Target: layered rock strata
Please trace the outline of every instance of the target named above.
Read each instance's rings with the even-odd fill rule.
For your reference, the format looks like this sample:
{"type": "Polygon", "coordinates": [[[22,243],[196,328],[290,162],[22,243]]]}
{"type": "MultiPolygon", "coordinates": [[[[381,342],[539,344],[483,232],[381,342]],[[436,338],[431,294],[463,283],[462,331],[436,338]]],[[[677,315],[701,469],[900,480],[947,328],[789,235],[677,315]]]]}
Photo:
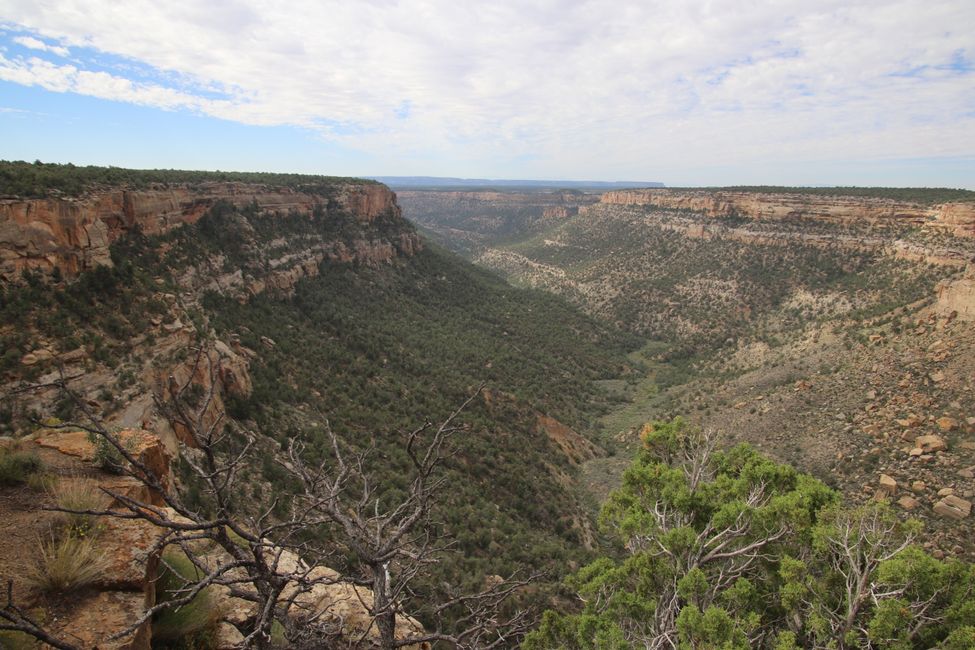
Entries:
{"type": "Polygon", "coordinates": [[[98,265],[112,265],[108,246],[137,226],[146,234],[162,233],[182,224],[194,223],[219,201],[225,201],[239,207],[256,205],[259,209],[271,212],[311,214],[316,209],[326,212],[346,211],[366,225],[384,213],[400,216],[395,194],[383,185],[371,183],[346,183],[336,186],[328,195],[254,184],[223,182],[210,182],[191,185],[164,186],[143,190],[114,189],[92,193],[80,198],[0,199],[0,279],[13,280],[25,269],[58,270],[68,278],[98,265]]]}
{"type": "Polygon", "coordinates": [[[723,191],[695,191],[644,189],[605,192],[600,203],[612,205],[646,205],[669,209],[694,211],[710,217],[740,216],[758,220],[781,220],[793,218],[802,218],[844,225],[857,224],[915,226],[942,231],[961,237],[975,237],[975,202],[949,202],[932,206],[873,197],[825,196],[794,193],[770,193],[723,191]]]}

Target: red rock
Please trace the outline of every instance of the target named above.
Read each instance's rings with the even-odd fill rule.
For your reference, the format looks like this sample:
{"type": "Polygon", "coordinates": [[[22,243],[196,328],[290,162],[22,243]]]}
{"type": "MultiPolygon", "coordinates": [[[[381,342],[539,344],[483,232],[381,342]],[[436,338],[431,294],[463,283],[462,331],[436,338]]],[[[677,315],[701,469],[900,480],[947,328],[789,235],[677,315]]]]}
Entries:
{"type": "Polygon", "coordinates": [[[155,586],[155,578],[158,572],[159,556],[154,552],[154,545],[164,531],[143,519],[99,518],[98,525],[103,526],[97,539],[99,551],[103,553],[109,564],[101,577],[93,585],[101,590],[114,590],[137,591],[144,593],[148,602],[154,602],[155,586]]]}
{"type": "MultiPolygon", "coordinates": [[[[158,437],[148,431],[137,429],[125,429],[116,433],[117,438],[136,459],[161,480],[164,486],[168,486],[170,481],[170,455],[158,437]]],[[[56,450],[64,454],[80,458],[88,462],[93,462],[95,458],[95,446],[89,438],[89,433],[84,431],[42,431],[35,440],[36,444],[56,450]]]]}
{"type": "Polygon", "coordinates": [[[110,591],[78,596],[72,599],[70,612],[64,617],[51,624],[54,631],[61,634],[68,633],[72,643],[85,650],[150,650],[151,621],[147,621],[133,633],[118,640],[110,641],[109,638],[129,626],[145,612],[145,598],[142,593],[110,591]]]}
{"type": "MultiPolygon", "coordinates": [[[[307,215],[323,204],[324,197],[287,188],[234,182],[204,182],[191,185],[172,185],[132,191],[118,189],[96,192],[81,198],[0,199],[0,278],[17,281],[23,269],[58,270],[68,278],[99,265],[111,266],[110,245],[137,225],[147,235],[162,233],[183,224],[196,222],[217,201],[228,201],[238,206],[246,206],[255,202],[264,210],[286,213],[293,210],[307,215]]],[[[400,215],[394,193],[382,184],[350,182],[337,188],[334,199],[340,209],[347,211],[365,224],[384,214],[400,215]]]]}

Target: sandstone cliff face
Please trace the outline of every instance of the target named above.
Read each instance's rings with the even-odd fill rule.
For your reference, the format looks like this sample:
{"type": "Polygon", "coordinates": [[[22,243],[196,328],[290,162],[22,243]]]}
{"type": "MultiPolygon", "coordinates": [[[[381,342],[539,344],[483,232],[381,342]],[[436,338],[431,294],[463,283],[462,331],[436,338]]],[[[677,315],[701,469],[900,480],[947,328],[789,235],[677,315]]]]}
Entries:
{"type": "Polygon", "coordinates": [[[348,183],[337,187],[332,196],[301,192],[288,188],[239,183],[219,183],[215,182],[132,191],[121,189],[101,191],[79,199],[0,199],[0,279],[14,280],[23,269],[58,270],[68,278],[97,265],[111,265],[109,245],[137,225],[147,234],[161,233],[179,225],[195,222],[218,201],[227,201],[238,207],[256,204],[264,211],[311,213],[316,207],[326,211],[343,210],[355,215],[360,222],[369,223],[382,214],[400,215],[395,194],[383,185],[364,183],[348,183]]]}
{"type": "Polygon", "coordinates": [[[942,283],[938,288],[936,310],[943,314],[954,314],[958,319],[966,321],[975,321],[975,265],[970,265],[964,277],[959,278],[942,283]]]}
{"type": "Polygon", "coordinates": [[[577,214],[579,210],[579,206],[552,206],[543,208],[543,219],[566,219],[577,214]]]}
{"type": "Polygon", "coordinates": [[[601,203],[615,205],[650,205],[671,209],[692,210],[713,217],[739,215],[758,220],[777,220],[798,217],[839,224],[857,224],[919,226],[948,232],[956,236],[975,237],[975,203],[952,202],[930,207],[917,204],[870,197],[822,196],[799,194],[767,194],[748,192],[659,190],[647,189],[608,192],[602,195],[601,203]]]}

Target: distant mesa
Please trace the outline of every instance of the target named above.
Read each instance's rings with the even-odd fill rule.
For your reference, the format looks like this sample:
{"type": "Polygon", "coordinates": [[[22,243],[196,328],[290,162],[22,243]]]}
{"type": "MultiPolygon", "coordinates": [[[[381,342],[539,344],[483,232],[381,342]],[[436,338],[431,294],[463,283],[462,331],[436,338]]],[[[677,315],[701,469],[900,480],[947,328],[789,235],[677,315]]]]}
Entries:
{"type": "Polygon", "coordinates": [[[536,190],[559,189],[595,190],[661,188],[665,187],[664,183],[639,181],[537,180],[502,179],[470,179],[447,177],[419,176],[375,176],[367,178],[386,184],[393,189],[408,189],[481,188],[532,189],[536,190]]]}

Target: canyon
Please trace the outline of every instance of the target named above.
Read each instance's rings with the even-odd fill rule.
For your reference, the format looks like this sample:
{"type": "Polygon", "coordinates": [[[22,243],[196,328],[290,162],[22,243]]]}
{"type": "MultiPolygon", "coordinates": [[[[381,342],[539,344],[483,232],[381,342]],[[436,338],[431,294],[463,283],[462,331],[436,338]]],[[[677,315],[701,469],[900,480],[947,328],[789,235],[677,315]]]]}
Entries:
{"type": "MultiPolygon", "coordinates": [[[[852,501],[875,498],[879,473],[894,478],[896,498],[930,526],[932,547],[964,555],[975,551],[953,518],[941,515],[937,491],[949,489],[968,501],[975,497],[975,486],[968,477],[975,462],[975,413],[970,408],[975,372],[975,345],[969,328],[975,304],[975,199],[958,199],[951,193],[916,202],[879,190],[858,195],[767,189],[761,191],[656,189],[616,190],[584,198],[575,210],[550,220],[519,217],[530,201],[509,210],[504,234],[471,211],[456,214],[453,194],[425,200],[422,222],[457,250],[516,284],[556,293],[597,317],[650,340],[637,356],[652,370],[643,380],[606,384],[634,401],[603,420],[603,437],[633,450],[641,423],[681,415],[719,432],[728,443],[746,441],[839,487],[852,501]],[[951,447],[933,454],[917,450],[911,442],[925,435],[941,436],[951,447]],[[439,201],[449,209],[434,213],[439,201]],[[906,431],[898,422],[912,422],[906,431]]],[[[625,465],[610,458],[595,458],[584,465],[587,482],[608,491],[625,465]]]]}
{"type": "MultiPolygon", "coordinates": [[[[39,452],[44,474],[64,479],[72,469],[43,442],[92,419],[114,431],[146,431],[171,460],[171,488],[195,507],[206,507],[186,462],[200,456],[186,428],[164,416],[158,401],[173,385],[188,384],[188,400],[208,396],[202,423],[223,429],[228,447],[252,439],[255,448],[240,472],[241,518],[297,497],[281,466],[294,439],[321,451],[326,426],[333,429],[343,450],[371,455],[369,473],[384,490],[400,489],[411,468],[402,432],[450,414],[473,395],[452,453],[441,469],[444,491],[432,505],[434,517],[448,523],[453,547],[427,569],[402,607],[421,616],[423,625],[438,622],[431,606],[459,585],[475,593],[525,564],[563,572],[592,551],[595,536],[591,513],[577,489],[581,462],[606,453],[587,439],[589,422],[610,403],[591,380],[620,372],[630,340],[555,298],[519,290],[425,241],[402,215],[394,193],[379,184],[345,179],[287,179],[279,184],[221,180],[145,182],[143,172],[130,172],[130,186],[90,188],[71,197],[48,189],[49,197],[4,198],[4,274],[0,281],[0,395],[0,454],[39,452]],[[220,369],[211,376],[194,363],[203,346],[220,369]],[[570,351],[561,342],[578,334],[586,339],[570,351]]],[[[44,501],[27,486],[0,486],[0,508],[6,502],[25,521],[44,501]]],[[[105,593],[85,605],[109,611],[108,602],[116,599],[128,609],[93,624],[108,629],[133,613],[142,588],[125,588],[125,594],[105,593]]],[[[62,611],[25,585],[25,574],[10,568],[38,550],[27,546],[2,570],[19,584],[17,597],[62,611]]],[[[364,576],[341,551],[327,565],[347,576],[364,576]]],[[[351,624],[357,615],[332,602],[327,609],[351,624]]],[[[245,617],[233,623],[245,634],[250,623],[245,617]]],[[[133,647],[145,647],[142,634],[133,647]]]]}
{"type": "MultiPolygon", "coordinates": [[[[975,382],[975,240],[972,236],[975,201],[952,197],[917,202],[890,196],[821,195],[784,190],[445,191],[405,190],[398,195],[378,183],[339,179],[275,182],[203,180],[93,187],[79,194],[0,198],[0,288],[3,298],[0,447],[39,449],[50,471],[65,477],[93,455],[83,434],[68,425],[82,414],[59,388],[65,380],[97,421],[145,441],[171,462],[167,481],[187,499],[195,489],[179,458],[195,459],[192,436],[162,416],[155,400],[175,383],[193,385],[193,395],[213,395],[202,420],[254,441],[258,452],[242,474],[246,505],[267,507],[293,490],[279,469],[293,440],[326,449],[325,427],[333,428],[343,449],[368,449],[381,482],[399,490],[410,466],[398,433],[451,412],[481,386],[444,473],[445,492],[433,507],[461,551],[439,564],[420,590],[426,599],[444,598],[443,584],[487,585],[524,566],[552,568],[555,579],[538,587],[538,602],[551,606],[557,578],[585,563],[601,543],[593,506],[618,485],[649,421],[682,417],[717,434],[723,444],[745,443],[819,478],[857,504],[887,499],[898,514],[925,522],[924,547],[937,557],[975,558],[965,505],[975,500],[975,382]],[[194,364],[194,349],[203,343],[220,364],[211,377],[194,364]]],[[[123,619],[144,605],[145,575],[91,594],[96,609],[116,599],[123,619]]],[[[37,509],[27,486],[11,502],[23,521],[37,509]]],[[[247,632],[247,618],[232,622],[237,632],[247,632]]],[[[149,625],[132,647],[145,647],[149,625]]]]}

